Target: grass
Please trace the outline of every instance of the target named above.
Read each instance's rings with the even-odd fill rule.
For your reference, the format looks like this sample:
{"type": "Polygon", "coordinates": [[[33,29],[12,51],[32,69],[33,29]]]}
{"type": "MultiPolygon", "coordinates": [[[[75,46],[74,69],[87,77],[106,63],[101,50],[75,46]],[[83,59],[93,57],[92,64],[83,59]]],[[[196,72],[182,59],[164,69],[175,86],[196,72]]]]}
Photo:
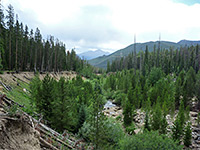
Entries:
{"type": "Polygon", "coordinates": [[[18,80],[19,86],[15,85],[12,85],[10,86],[14,88],[10,91],[5,91],[6,94],[8,98],[9,98],[20,104],[25,106],[24,110],[27,112],[27,111],[30,112],[34,111],[34,107],[31,104],[30,91],[29,93],[30,89],[29,84],[26,83],[18,80]],[[26,91],[22,90],[25,89],[26,89],[26,91]]]}

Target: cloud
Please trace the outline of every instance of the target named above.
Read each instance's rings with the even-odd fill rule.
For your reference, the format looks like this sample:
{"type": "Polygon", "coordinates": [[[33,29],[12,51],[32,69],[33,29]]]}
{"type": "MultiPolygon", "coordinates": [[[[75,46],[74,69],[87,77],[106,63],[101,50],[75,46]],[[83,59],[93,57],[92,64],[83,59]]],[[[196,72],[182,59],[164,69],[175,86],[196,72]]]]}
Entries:
{"type": "Polygon", "coordinates": [[[198,21],[200,10],[200,4],[193,1],[190,5],[183,0],[117,0],[119,1],[113,0],[77,0],[73,1],[69,0],[33,0],[6,0],[2,2],[5,6],[10,3],[14,6],[15,12],[19,14],[20,19],[31,28],[39,27],[42,32],[44,38],[49,34],[53,35],[66,43],[68,50],[76,46],[78,53],[90,49],[102,49],[112,51],[117,50],[126,46],[134,42],[134,33],[137,37],[137,42],[143,42],[153,40],[157,40],[160,32],[162,40],[178,41],[182,39],[187,39],[196,40],[200,39],[200,21],[198,21]]]}

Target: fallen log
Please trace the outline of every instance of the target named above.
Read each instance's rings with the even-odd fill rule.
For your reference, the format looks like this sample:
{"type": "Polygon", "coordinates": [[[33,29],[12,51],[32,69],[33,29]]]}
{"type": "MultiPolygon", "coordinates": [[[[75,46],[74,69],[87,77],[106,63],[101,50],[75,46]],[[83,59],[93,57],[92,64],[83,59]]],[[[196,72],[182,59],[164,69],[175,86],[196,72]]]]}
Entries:
{"type": "Polygon", "coordinates": [[[60,150],[58,149],[46,141],[42,138],[40,136],[40,142],[45,145],[45,147],[49,148],[53,150],[60,150]]]}
{"type": "Polygon", "coordinates": [[[0,84],[8,91],[12,90],[11,89],[7,87],[4,83],[0,81],[0,84]]]}
{"type": "MultiPolygon", "coordinates": [[[[64,142],[55,136],[56,135],[51,134],[48,132],[39,127],[37,127],[38,130],[46,135],[47,135],[52,138],[54,139],[65,146],[71,149],[73,149],[73,146],[69,145],[74,143],[71,142],[70,144],[69,144],[65,142],[64,142]]],[[[69,142],[69,141],[68,140],[68,142],[69,142]]]]}

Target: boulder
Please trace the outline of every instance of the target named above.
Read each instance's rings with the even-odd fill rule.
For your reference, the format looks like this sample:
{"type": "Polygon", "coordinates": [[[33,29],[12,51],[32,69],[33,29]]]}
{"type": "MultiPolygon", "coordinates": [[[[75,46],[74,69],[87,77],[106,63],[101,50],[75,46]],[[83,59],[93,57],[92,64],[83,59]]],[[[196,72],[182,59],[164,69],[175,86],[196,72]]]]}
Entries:
{"type": "Polygon", "coordinates": [[[190,113],[191,117],[197,117],[198,115],[198,113],[196,112],[191,111],[190,113]]]}
{"type": "Polygon", "coordinates": [[[135,129],[134,132],[136,134],[138,134],[140,131],[140,129],[135,129]]]}

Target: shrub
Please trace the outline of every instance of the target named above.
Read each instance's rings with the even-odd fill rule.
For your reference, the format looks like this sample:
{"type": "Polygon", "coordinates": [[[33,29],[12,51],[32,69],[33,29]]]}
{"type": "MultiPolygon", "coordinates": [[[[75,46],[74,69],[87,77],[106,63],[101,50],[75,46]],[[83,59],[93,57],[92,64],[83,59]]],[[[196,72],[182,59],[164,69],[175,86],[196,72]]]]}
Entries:
{"type": "Polygon", "coordinates": [[[120,141],[120,150],[162,150],[160,149],[167,150],[181,150],[182,148],[182,146],[178,146],[173,140],[164,135],[159,135],[159,133],[154,131],[155,132],[148,132],[140,133],[136,135],[132,136],[128,136],[120,141]]]}
{"type": "Polygon", "coordinates": [[[184,140],[184,145],[188,147],[191,145],[192,134],[191,127],[190,123],[188,121],[186,128],[185,126],[184,140]]]}
{"type": "Polygon", "coordinates": [[[131,123],[131,125],[126,127],[126,132],[131,135],[134,134],[135,127],[134,123],[131,123]]]}

